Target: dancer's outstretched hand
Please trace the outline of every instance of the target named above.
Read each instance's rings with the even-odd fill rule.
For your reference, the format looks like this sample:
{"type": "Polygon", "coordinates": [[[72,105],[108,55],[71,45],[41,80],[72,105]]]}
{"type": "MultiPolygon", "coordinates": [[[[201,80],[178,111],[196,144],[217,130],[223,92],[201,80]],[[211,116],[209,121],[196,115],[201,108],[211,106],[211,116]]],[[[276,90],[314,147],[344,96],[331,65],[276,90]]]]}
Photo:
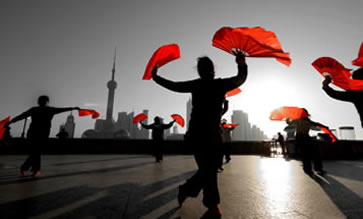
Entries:
{"type": "Polygon", "coordinates": [[[330,83],[331,83],[332,79],[330,76],[326,76],[324,81],[322,82],[322,86],[323,88],[327,88],[330,83]]]}
{"type": "Polygon", "coordinates": [[[156,75],[157,76],[158,69],[158,65],[155,65],[152,69],[151,74],[152,72],[152,77],[153,79],[156,75]]]}
{"type": "Polygon", "coordinates": [[[238,65],[243,65],[247,64],[245,62],[245,55],[240,51],[236,52],[232,52],[236,55],[236,59],[235,60],[238,65]]]}

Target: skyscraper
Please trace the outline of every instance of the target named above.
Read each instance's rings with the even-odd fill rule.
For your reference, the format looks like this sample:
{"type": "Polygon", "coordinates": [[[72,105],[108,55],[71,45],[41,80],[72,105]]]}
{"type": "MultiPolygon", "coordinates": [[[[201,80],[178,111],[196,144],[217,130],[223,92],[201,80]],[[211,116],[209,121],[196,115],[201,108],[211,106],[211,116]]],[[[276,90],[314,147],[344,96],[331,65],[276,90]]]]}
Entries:
{"type": "Polygon", "coordinates": [[[232,140],[237,141],[243,141],[248,139],[248,132],[250,128],[250,125],[248,121],[248,117],[246,113],[245,113],[241,110],[234,110],[232,115],[231,117],[232,123],[236,123],[240,125],[233,130],[232,135],[232,140]]]}
{"type": "Polygon", "coordinates": [[[95,127],[92,131],[92,129],[87,130],[82,134],[82,138],[129,138],[131,134],[124,129],[123,129],[116,126],[114,121],[113,118],[113,109],[114,103],[115,91],[117,87],[117,82],[115,81],[116,63],[116,48],[115,50],[111,79],[107,84],[108,92],[107,106],[106,115],[106,119],[97,119],[95,123],[95,127]]]}
{"type": "Polygon", "coordinates": [[[64,125],[65,130],[68,134],[68,138],[72,138],[74,137],[74,133],[75,127],[74,117],[71,111],[70,115],[67,116],[66,123],[64,125]]]}
{"type": "Polygon", "coordinates": [[[189,126],[189,123],[191,114],[192,106],[192,101],[191,97],[190,97],[187,102],[186,107],[186,127],[188,130],[189,126]]]}
{"type": "Polygon", "coordinates": [[[175,124],[173,127],[173,134],[179,134],[178,129],[178,128],[175,124]]]}
{"type": "Polygon", "coordinates": [[[107,129],[112,129],[113,119],[113,108],[114,102],[115,90],[117,87],[117,82],[114,80],[115,76],[116,55],[116,50],[115,48],[114,63],[113,61],[112,75],[111,79],[107,84],[108,92],[107,109],[105,127],[107,129]]]}
{"type": "Polygon", "coordinates": [[[249,121],[248,120],[248,114],[244,112],[241,110],[234,110],[232,115],[231,117],[232,123],[235,123],[239,124],[232,132],[232,140],[235,141],[258,141],[263,140],[267,138],[263,131],[258,127],[255,125],[251,125],[249,121]]]}

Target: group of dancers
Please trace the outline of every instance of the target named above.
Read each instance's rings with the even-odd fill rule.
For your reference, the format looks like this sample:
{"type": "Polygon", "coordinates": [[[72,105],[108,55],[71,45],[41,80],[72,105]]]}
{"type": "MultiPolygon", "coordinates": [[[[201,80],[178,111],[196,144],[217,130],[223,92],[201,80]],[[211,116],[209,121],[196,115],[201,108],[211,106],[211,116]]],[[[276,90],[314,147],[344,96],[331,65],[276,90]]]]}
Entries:
{"type": "MultiPolygon", "coordinates": [[[[197,172],[189,179],[184,184],[179,186],[178,199],[179,204],[181,207],[188,197],[196,197],[203,189],[203,203],[208,209],[201,218],[221,218],[222,212],[219,206],[220,200],[217,179],[217,171],[220,167],[222,150],[221,144],[222,140],[220,129],[220,123],[223,113],[224,97],[227,92],[242,85],[246,80],[248,70],[244,54],[240,52],[235,53],[238,72],[236,76],[222,79],[215,79],[214,63],[207,57],[202,57],[198,58],[197,68],[200,78],[195,80],[179,82],[170,81],[158,75],[158,66],[154,66],[152,73],[152,79],[161,86],[171,91],[183,93],[191,93],[192,97],[192,110],[189,128],[184,139],[193,146],[195,159],[198,166],[197,172]]],[[[314,161],[314,169],[317,173],[322,175],[327,172],[323,169],[321,161],[314,156],[316,154],[309,135],[309,131],[312,126],[328,127],[320,123],[315,122],[310,119],[310,114],[305,108],[304,110],[307,116],[293,121],[286,121],[296,126],[296,143],[302,150],[303,169],[306,174],[311,175],[313,174],[311,162],[314,161]]],[[[322,89],[332,98],[344,101],[352,102],[358,110],[363,128],[363,91],[337,91],[328,86],[332,81],[331,77],[327,76],[323,83],[322,89]]],[[[353,79],[363,80],[363,68],[360,68],[353,72],[353,79]]]]}
{"type": "MultiPolygon", "coordinates": [[[[158,85],[172,91],[182,93],[191,93],[192,97],[192,109],[190,117],[189,126],[185,136],[185,141],[192,145],[194,157],[198,167],[196,173],[183,184],[179,186],[177,199],[180,206],[190,197],[197,197],[199,193],[203,190],[203,203],[208,209],[201,218],[219,218],[223,215],[219,205],[220,201],[220,197],[218,189],[217,172],[221,167],[222,151],[221,118],[225,110],[225,94],[229,91],[239,87],[247,80],[248,71],[245,56],[242,52],[235,52],[235,61],[237,65],[237,75],[227,78],[215,78],[215,70],[213,62],[209,57],[199,57],[197,60],[197,70],[199,75],[198,79],[188,81],[176,82],[166,79],[158,74],[158,67],[156,64],[152,69],[152,78],[158,85]]],[[[11,124],[31,116],[32,121],[27,133],[27,137],[33,144],[32,150],[29,156],[20,168],[21,174],[25,175],[30,168],[34,176],[40,175],[40,146],[49,137],[52,119],[54,115],[64,112],[79,109],[79,107],[58,108],[48,106],[49,102],[49,96],[40,96],[38,100],[38,105],[17,116],[4,126],[8,128],[11,124]]],[[[307,117],[294,121],[297,131],[296,140],[306,152],[303,152],[303,168],[306,174],[312,174],[311,160],[309,148],[310,143],[309,130],[312,125],[317,125],[327,127],[320,124],[316,124],[307,117]]],[[[331,97],[339,100],[351,102],[355,105],[361,118],[363,128],[363,91],[335,91],[328,85],[332,82],[329,76],[323,82],[323,90],[331,97]]],[[[159,126],[161,131],[173,125],[175,121],[162,125],[159,118],[155,118],[155,123],[151,125],[142,124],[143,128],[151,129],[159,126]]],[[[363,79],[363,69],[361,68],[353,72],[353,79],[363,79]]],[[[160,140],[161,133],[154,132],[153,136],[156,140],[160,140]]],[[[162,161],[162,155],[158,150],[156,160],[162,161]]],[[[323,172],[322,167],[315,167],[315,170],[323,172]]],[[[228,155],[227,160],[231,160],[228,155]]]]}

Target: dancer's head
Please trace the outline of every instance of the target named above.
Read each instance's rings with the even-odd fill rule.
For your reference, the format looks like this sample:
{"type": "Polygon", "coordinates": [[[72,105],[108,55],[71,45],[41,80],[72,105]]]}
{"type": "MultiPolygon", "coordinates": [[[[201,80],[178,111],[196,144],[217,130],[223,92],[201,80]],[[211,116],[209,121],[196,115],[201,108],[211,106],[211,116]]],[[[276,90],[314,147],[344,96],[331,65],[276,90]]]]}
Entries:
{"type": "Polygon", "coordinates": [[[46,106],[49,102],[49,97],[45,95],[41,95],[43,96],[39,96],[38,101],[38,105],[41,106],[46,106]]]}
{"type": "Polygon", "coordinates": [[[160,117],[156,116],[154,118],[154,122],[158,124],[160,124],[162,120],[160,117]]]}
{"type": "Polygon", "coordinates": [[[352,73],[352,78],[358,80],[363,80],[363,68],[360,68],[356,70],[352,73]]]}
{"type": "Polygon", "coordinates": [[[196,60],[198,60],[197,67],[200,78],[205,79],[213,79],[215,75],[214,69],[214,65],[212,61],[209,57],[205,56],[204,57],[200,57],[196,60]]]}

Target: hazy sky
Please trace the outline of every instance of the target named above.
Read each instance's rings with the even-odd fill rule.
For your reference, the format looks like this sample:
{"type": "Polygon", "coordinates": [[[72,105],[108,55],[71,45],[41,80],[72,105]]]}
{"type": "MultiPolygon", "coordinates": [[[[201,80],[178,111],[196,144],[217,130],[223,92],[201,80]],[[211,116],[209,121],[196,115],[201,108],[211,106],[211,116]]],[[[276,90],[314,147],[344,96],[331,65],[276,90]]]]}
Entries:
{"type": "MultiPolygon", "coordinates": [[[[352,68],[351,61],[357,57],[359,47],[363,39],[363,0],[249,0],[245,1],[209,0],[141,0],[124,1],[116,0],[22,0],[0,0],[0,7],[0,112],[0,117],[15,116],[36,104],[37,97],[42,94],[49,94],[52,106],[77,106],[97,109],[105,119],[107,95],[106,82],[110,81],[114,48],[118,48],[116,78],[118,85],[116,90],[114,116],[115,120],[119,111],[133,111],[138,114],[143,109],[149,109],[151,117],[158,114],[168,121],[171,114],[178,113],[185,116],[188,95],[169,92],[150,81],[141,80],[147,62],[154,51],[163,44],[176,43],[180,46],[182,58],[160,68],[160,75],[173,80],[187,80],[196,78],[196,57],[208,54],[215,63],[217,77],[224,77],[236,75],[236,66],[233,56],[210,45],[214,33],[223,26],[242,27],[261,26],[276,33],[285,51],[290,52],[293,63],[289,68],[273,59],[248,58],[249,73],[247,81],[241,87],[243,91],[239,96],[230,98],[230,109],[228,118],[232,110],[241,109],[249,114],[250,122],[257,125],[270,136],[281,130],[286,125],[281,122],[273,122],[268,119],[270,111],[283,105],[305,107],[310,111],[313,120],[322,122],[332,128],[344,125],[355,125],[357,137],[363,138],[358,115],[353,105],[331,99],[321,89],[322,78],[311,65],[314,60],[322,56],[331,56],[342,62],[347,68],[352,68]]],[[[80,136],[83,131],[94,126],[94,121],[90,118],[80,118],[76,116],[76,136],[80,136]]],[[[67,113],[54,117],[52,136],[57,132],[61,123],[65,121],[67,113]]],[[[13,126],[12,132],[14,136],[19,135],[22,126],[20,122],[13,126]]]]}

